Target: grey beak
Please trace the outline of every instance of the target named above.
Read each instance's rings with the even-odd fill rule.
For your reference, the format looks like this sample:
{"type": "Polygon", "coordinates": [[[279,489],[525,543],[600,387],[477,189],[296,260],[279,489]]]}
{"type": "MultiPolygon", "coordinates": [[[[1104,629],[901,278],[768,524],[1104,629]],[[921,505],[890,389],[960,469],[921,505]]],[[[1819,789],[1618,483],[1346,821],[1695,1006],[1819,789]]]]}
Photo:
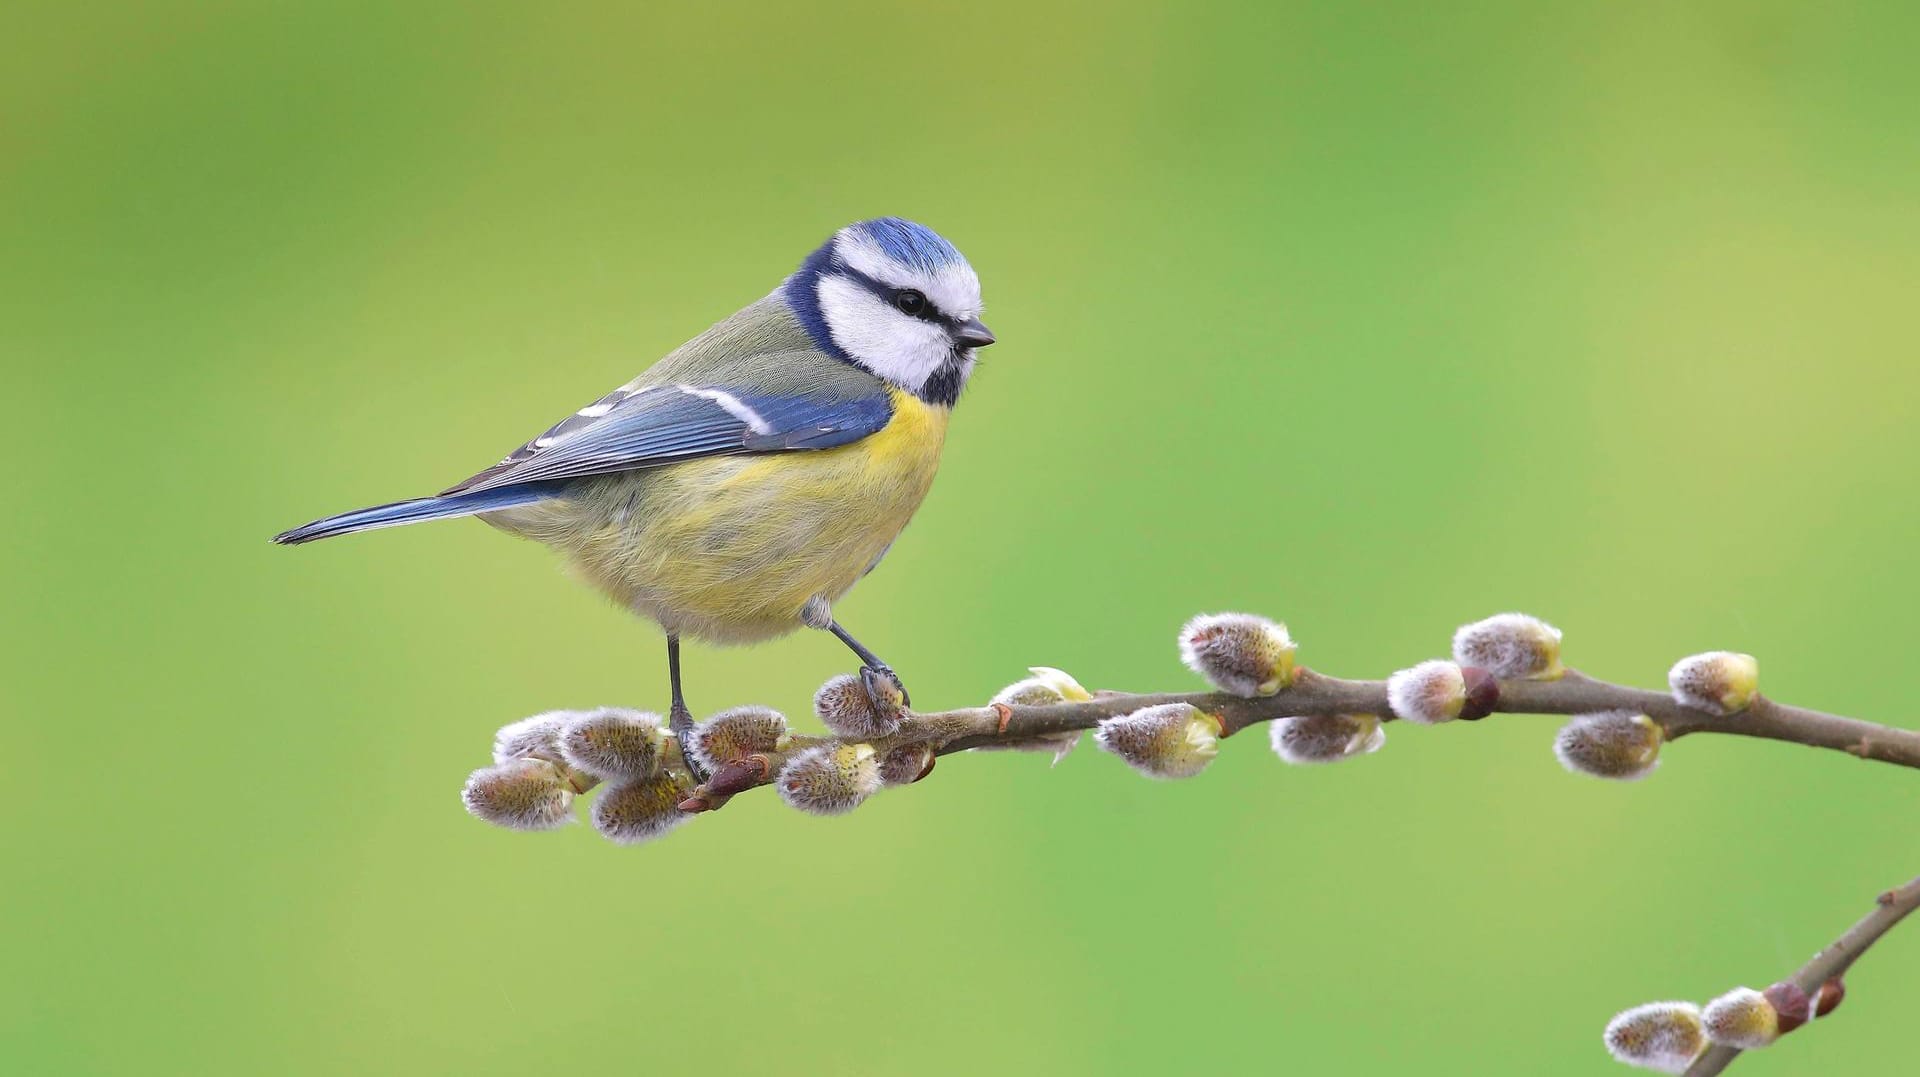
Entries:
{"type": "Polygon", "coordinates": [[[997,337],[977,318],[973,318],[959,325],[955,331],[955,340],[961,346],[967,348],[985,347],[994,344],[997,337]]]}

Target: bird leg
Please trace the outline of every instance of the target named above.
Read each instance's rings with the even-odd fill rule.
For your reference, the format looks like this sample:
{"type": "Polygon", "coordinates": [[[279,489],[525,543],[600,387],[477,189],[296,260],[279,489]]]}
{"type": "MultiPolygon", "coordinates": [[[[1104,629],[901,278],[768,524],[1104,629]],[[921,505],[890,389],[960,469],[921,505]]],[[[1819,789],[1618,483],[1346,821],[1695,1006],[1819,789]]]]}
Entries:
{"type": "Polygon", "coordinates": [[[836,621],[829,621],[826,628],[860,658],[864,665],[862,672],[862,682],[877,708],[885,705],[881,697],[886,682],[890,682],[892,687],[898,690],[901,703],[910,707],[911,700],[900,677],[881,659],[858,641],[836,621]]]}
{"type": "Polygon", "coordinates": [[[669,729],[677,738],[685,764],[697,783],[704,783],[710,776],[696,760],[692,747],[694,719],[683,697],[680,665],[679,636],[669,632],[667,639],[668,658],[672,698],[669,716],[669,729]]]}

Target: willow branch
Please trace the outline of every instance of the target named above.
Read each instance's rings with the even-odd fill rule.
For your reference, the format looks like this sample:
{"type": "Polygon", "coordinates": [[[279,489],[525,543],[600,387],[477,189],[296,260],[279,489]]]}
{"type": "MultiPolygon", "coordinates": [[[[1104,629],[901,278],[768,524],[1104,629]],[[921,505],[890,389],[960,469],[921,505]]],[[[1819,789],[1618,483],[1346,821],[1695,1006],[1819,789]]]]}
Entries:
{"type": "MultiPolygon", "coordinates": [[[[1920,732],[1779,703],[1760,695],[1757,659],[1733,651],[1709,651],[1681,658],[1668,672],[1669,693],[1603,682],[1564,667],[1559,629],[1521,613],[1498,614],[1456,629],[1451,660],[1427,660],[1382,680],[1343,680],[1300,667],[1286,626],[1252,614],[1203,614],[1186,623],[1178,637],[1182,661],[1219,690],[1199,693],[1088,692],[1066,672],[1043,668],[1000,691],[988,706],[914,714],[897,679],[879,668],[832,678],[814,694],[814,711],[832,735],[794,735],[783,715],[760,705],[735,707],[709,717],[683,738],[671,737],[656,716],[624,708],[543,713],[505,726],[494,736],[494,766],[474,771],[462,792],[469,812],[495,825],[524,830],[551,830],[570,822],[572,798],[602,779],[609,785],[593,802],[593,827],[615,843],[634,844],[660,838],[696,814],[721,808],[735,795],[773,784],[789,806],[818,816],[850,812],[881,789],[924,779],[939,756],[968,750],[1013,748],[1064,753],[1092,728],[1100,747],[1143,774],[1160,778],[1195,777],[1217,756],[1219,740],[1272,721],[1272,750],[1289,763],[1327,763],[1369,753],[1381,746],[1381,724],[1401,719],[1429,725],[1483,720],[1497,713],[1571,716],[1554,739],[1555,756],[1570,771],[1602,778],[1640,778],[1657,766],[1663,744],[1700,733],[1781,741],[1920,770],[1920,732]]],[[[1609,1051],[1628,1064],[1697,1076],[1718,1074],[1743,1047],[1763,1046],[1839,1003],[1838,974],[1920,902],[1920,878],[1882,896],[1879,907],[1799,972],[1762,993],[1739,987],[1701,1008],[1684,1002],[1643,1004],[1615,1015],[1604,1037],[1609,1051]]]]}
{"type": "MultiPolygon", "coordinates": [[[[570,822],[572,798],[604,780],[591,812],[595,830],[623,845],[651,841],[755,788],[774,784],[787,805],[815,815],[837,815],[854,809],[879,790],[918,782],[942,755],[981,749],[1069,750],[1088,729],[1100,747],[1143,774],[1159,778],[1193,778],[1216,758],[1220,740],[1271,721],[1273,751],[1289,763],[1328,763],[1370,753],[1382,745],[1381,724],[1400,719],[1433,726],[1506,714],[1571,715],[1554,740],[1554,754],[1569,771],[1601,778],[1636,779],[1654,770],[1664,744],[1700,733],[1781,741],[1920,770],[1920,732],[1779,703],[1758,694],[1759,664],[1752,655],[1716,650],[1685,656],[1668,670],[1669,693],[1604,682],[1564,667],[1559,629],[1522,613],[1500,614],[1461,626],[1452,635],[1452,660],[1428,660],[1379,680],[1346,680],[1298,667],[1296,646],[1284,625],[1252,614],[1230,613],[1193,617],[1178,634],[1181,660],[1218,690],[1198,693],[1088,692],[1068,673],[1044,668],[998,692],[988,706],[914,714],[897,679],[881,668],[831,678],[814,694],[813,709],[831,735],[794,735],[783,715],[760,705],[739,706],[710,716],[683,738],[670,737],[656,716],[624,708],[540,714],[503,727],[494,737],[494,766],[474,771],[462,792],[468,811],[489,823],[521,830],[551,830],[570,822]]],[[[1686,1002],[1649,1003],[1620,1012],[1606,1028],[1607,1050],[1628,1064],[1701,1077],[1720,1073],[1742,1047],[1762,1047],[1839,1003],[1838,975],[1920,902],[1920,878],[1880,898],[1879,907],[1797,973],[1763,992],[1738,987],[1701,1008],[1686,1002]]]]}
{"type": "MultiPolygon", "coordinates": [[[[1185,703],[1219,719],[1225,737],[1254,725],[1286,717],[1362,714],[1393,721],[1386,681],[1336,679],[1301,667],[1288,686],[1271,695],[1248,698],[1222,693],[1156,694],[1102,692],[1089,701],[1040,706],[996,705],[906,716],[895,733],[867,741],[878,753],[922,743],[939,755],[1090,729],[1107,719],[1161,704],[1185,703]]],[[[1859,758],[1920,769],[1920,731],[1893,727],[1783,704],[1758,695],[1738,714],[1719,715],[1681,704],[1670,694],[1612,684],[1569,671],[1557,680],[1501,680],[1490,711],[1509,714],[1574,715],[1622,709],[1645,715],[1660,725],[1666,740],[1704,733],[1760,738],[1843,752],[1859,758]]],[[[831,737],[797,737],[789,749],[760,755],[750,768],[735,770],[696,792],[706,797],[703,807],[719,807],[727,796],[771,782],[787,758],[804,748],[844,742],[831,737]]]]}
{"type": "MultiPolygon", "coordinates": [[[[1842,977],[1855,961],[1904,918],[1920,906],[1920,876],[1904,885],[1878,895],[1875,908],[1832,943],[1814,955],[1793,977],[1793,982],[1809,997],[1814,997],[1828,981],[1842,977]]],[[[1685,1077],[1712,1077],[1721,1073],[1742,1051],[1738,1048],[1716,1045],[1703,1054],[1686,1070],[1685,1077]]]]}

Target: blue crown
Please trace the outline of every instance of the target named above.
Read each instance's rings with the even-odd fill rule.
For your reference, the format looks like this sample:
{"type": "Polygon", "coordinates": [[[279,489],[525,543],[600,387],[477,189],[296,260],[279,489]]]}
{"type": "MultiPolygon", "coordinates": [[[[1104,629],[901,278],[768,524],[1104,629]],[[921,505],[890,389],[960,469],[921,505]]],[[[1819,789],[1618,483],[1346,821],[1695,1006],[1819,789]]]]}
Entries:
{"type": "Polygon", "coordinates": [[[874,241],[887,256],[900,264],[935,271],[945,267],[965,264],[965,259],[953,245],[938,234],[922,225],[896,217],[883,217],[857,223],[850,228],[874,241]]]}

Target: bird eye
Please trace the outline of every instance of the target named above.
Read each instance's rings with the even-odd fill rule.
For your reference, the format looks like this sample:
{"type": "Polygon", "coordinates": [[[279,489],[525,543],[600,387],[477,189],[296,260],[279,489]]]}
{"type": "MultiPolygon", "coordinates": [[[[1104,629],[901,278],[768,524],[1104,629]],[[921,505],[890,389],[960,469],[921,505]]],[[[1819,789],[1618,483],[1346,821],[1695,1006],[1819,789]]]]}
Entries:
{"type": "Polygon", "coordinates": [[[897,309],[904,313],[911,315],[917,315],[925,309],[928,301],[925,295],[921,291],[910,289],[905,289],[894,293],[893,302],[897,309]]]}

